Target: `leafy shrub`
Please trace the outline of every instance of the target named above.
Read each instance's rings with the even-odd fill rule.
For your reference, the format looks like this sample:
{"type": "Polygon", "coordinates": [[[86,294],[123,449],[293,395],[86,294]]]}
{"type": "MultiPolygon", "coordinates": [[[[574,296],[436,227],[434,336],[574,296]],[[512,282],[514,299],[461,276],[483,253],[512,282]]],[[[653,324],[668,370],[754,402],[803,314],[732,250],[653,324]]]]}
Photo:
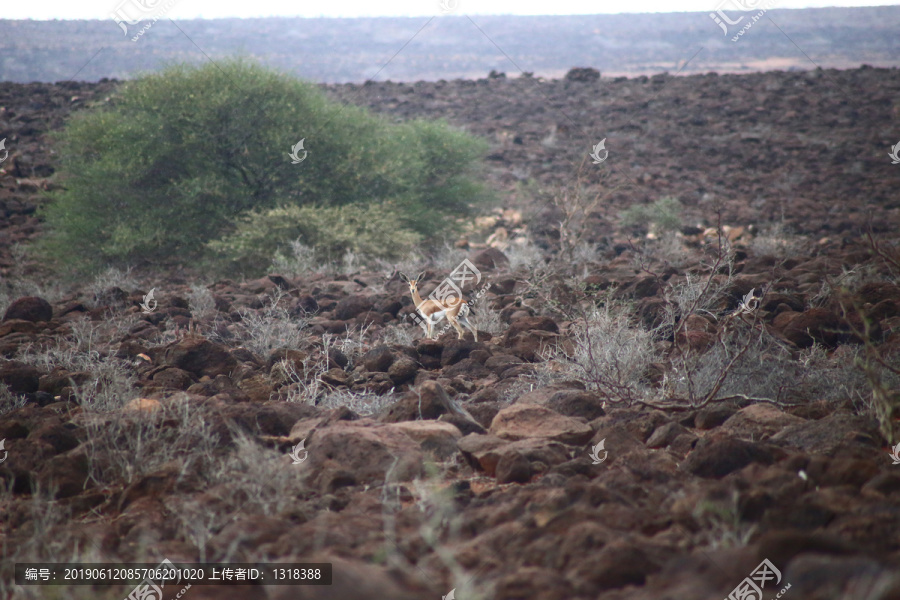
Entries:
{"type": "Polygon", "coordinates": [[[250,211],[239,220],[234,230],[221,239],[208,243],[211,249],[228,257],[233,263],[246,270],[263,270],[275,259],[284,263],[286,252],[290,250],[292,241],[314,249],[315,259],[321,262],[338,260],[348,252],[355,252],[370,256],[396,258],[404,255],[422,241],[422,236],[413,230],[399,225],[390,208],[383,205],[305,206],[290,205],[271,209],[250,211]]]}
{"type": "Polygon", "coordinates": [[[670,196],[664,196],[649,205],[633,205],[620,214],[622,226],[627,228],[642,227],[658,232],[673,231],[680,229],[682,225],[682,218],[683,206],[678,199],[670,196]]]}
{"type": "Polygon", "coordinates": [[[106,108],[73,116],[59,136],[60,178],[63,188],[43,210],[50,232],[43,248],[63,264],[92,267],[102,264],[188,263],[208,254],[207,243],[233,231],[236,215],[258,215],[282,207],[316,207],[335,210],[360,204],[381,206],[396,218],[395,229],[433,237],[454,224],[451,218],[465,214],[473,204],[486,199],[486,192],[474,175],[484,143],[445,124],[416,121],[396,125],[361,108],[331,102],[317,86],[238,59],[221,65],[179,66],[126,83],[106,108]],[[288,152],[301,138],[308,153],[301,164],[293,164],[288,152]]]}

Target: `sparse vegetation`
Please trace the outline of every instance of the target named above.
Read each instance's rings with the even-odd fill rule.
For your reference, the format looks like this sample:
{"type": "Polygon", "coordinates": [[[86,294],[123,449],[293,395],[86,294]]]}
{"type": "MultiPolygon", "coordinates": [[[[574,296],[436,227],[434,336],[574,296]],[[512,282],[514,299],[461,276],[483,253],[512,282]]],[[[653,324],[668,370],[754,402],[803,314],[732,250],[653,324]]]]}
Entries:
{"type": "Polygon", "coordinates": [[[649,205],[636,204],[623,211],[620,216],[622,226],[626,228],[643,228],[654,233],[670,232],[679,230],[683,224],[683,219],[682,215],[684,208],[680,201],[676,198],[671,196],[663,196],[649,205]]]}

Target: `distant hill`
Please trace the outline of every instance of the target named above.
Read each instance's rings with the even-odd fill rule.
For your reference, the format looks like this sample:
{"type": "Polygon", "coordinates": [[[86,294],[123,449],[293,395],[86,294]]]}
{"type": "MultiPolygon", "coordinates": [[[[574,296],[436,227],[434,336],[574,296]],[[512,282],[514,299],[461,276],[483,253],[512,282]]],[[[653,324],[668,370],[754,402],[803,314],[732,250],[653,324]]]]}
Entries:
{"type": "Polygon", "coordinates": [[[174,61],[203,61],[237,53],[259,58],[269,64],[312,80],[329,83],[360,82],[368,79],[401,81],[480,78],[492,70],[515,76],[522,70],[546,77],[558,77],[574,66],[592,66],[606,75],[647,75],[664,71],[688,73],[812,69],[816,66],[846,68],[867,64],[884,67],[900,66],[900,7],[889,7],[770,10],[733,42],[739,28],[751,22],[752,15],[746,14],[741,23],[724,33],[707,13],[600,15],[544,17],[512,16],[472,17],[325,19],[281,18],[170,21],[162,18],[134,42],[139,26],[129,26],[127,36],[112,19],[85,21],[0,21],[0,80],[12,82],[125,79],[174,61]]]}

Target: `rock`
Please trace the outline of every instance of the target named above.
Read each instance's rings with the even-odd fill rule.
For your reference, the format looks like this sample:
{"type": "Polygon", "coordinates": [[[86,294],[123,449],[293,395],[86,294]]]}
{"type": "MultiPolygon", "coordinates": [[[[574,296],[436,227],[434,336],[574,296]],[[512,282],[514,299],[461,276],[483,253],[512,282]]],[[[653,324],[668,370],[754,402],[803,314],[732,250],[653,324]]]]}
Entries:
{"type": "Polygon", "coordinates": [[[14,333],[27,334],[33,333],[38,330],[36,326],[33,322],[19,319],[9,319],[0,323],[0,337],[4,337],[14,333]]]}
{"type": "Polygon", "coordinates": [[[617,289],[613,294],[615,298],[632,298],[637,300],[654,297],[659,293],[660,289],[659,280],[654,275],[642,275],[617,289]]]}
{"type": "Polygon", "coordinates": [[[694,423],[696,428],[703,430],[707,430],[712,429],[720,425],[737,412],[737,409],[731,406],[719,404],[713,404],[705,406],[696,414],[694,423]]]}
{"type": "Polygon", "coordinates": [[[400,385],[414,379],[419,370],[419,366],[417,362],[408,356],[399,356],[391,365],[387,372],[389,377],[395,384],[400,385]]]}
{"type": "Polygon", "coordinates": [[[509,450],[502,453],[496,466],[496,477],[498,483],[525,483],[529,482],[533,474],[531,463],[524,455],[517,450],[509,450]]]}
{"type": "Polygon", "coordinates": [[[333,368],[322,374],[320,378],[325,383],[334,387],[345,386],[350,387],[353,382],[352,375],[339,368],[333,368]]]}
{"type": "Polygon", "coordinates": [[[470,434],[457,441],[457,446],[467,460],[473,467],[478,468],[484,471],[490,476],[494,476],[500,457],[498,449],[508,445],[510,443],[492,435],[470,434]]]}
{"type": "Polygon", "coordinates": [[[54,498],[60,499],[75,496],[83,492],[86,487],[90,487],[90,472],[87,448],[82,444],[76,448],[57,455],[40,465],[37,480],[43,490],[52,490],[54,498]]]}
{"type": "Polygon", "coordinates": [[[802,599],[849,598],[880,600],[891,600],[900,597],[900,579],[897,575],[896,567],[887,566],[875,558],[860,556],[830,556],[826,554],[811,553],[798,556],[788,564],[784,571],[780,590],[789,582],[791,587],[788,593],[802,599]]]}
{"type": "Polygon", "coordinates": [[[10,304],[4,314],[3,321],[8,321],[14,319],[32,322],[49,321],[53,318],[52,306],[45,299],[35,296],[25,296],[17,299],[10,304]]]}
{"type": "Polygon", "coordinates": [[[821,308],[814,308],[802,313],[786,312],[779,314],[773,322],[773,327],[777,330],[789,341],[801,348],[807,348],[816,343],[832,348],[836,346],[841,337],[846,326],[840,318],[831,311],[821,308]]]}
{"type": "Polygon", "coordinates": [[[76,448],[79,443],[72,426],[68,427],[57,420],[56,422],[48,422],[31,431],[27,438],[31,440],[36,440],[48,445],[53,449],[54,453],[59,454],[76,448]]]}
{"type": "Polygon", "coordinates": [[[153,398],[135,398],[127,403],[123,408],[125,411],[146,412],[154,412],[162,408],[162,404],[157,400],[153,398]]]}
{"type": "Polygon", "coordinates": [[[436,420],[442,415],[450,412],[449,406],[444,401],[444,397],[434,392],[432,388],[425,389],[421,389],[408,392],[399,400],[388,408],[379,420],[386,423],[395,423],[403,421],[413,421],[421,419],[436,420]]]}
{"type": "Polygon", "coordinates": [[[119,499],[118,510],[122,511],[134,503],[149,499],[160,500],[173,491],[181,473],[179,465],[175,462],[170,462],[151,472],[140,477],[123,491],[119,499]]]}
{"type": "Polygon", "coordinates": [[[483,361],[477,360],[473,358],[466,358],[459,362],[443,369],[442,374],[444,377],[467,381],[474,381],[486,378],[491,376],[491,372],[483,366],[483,361]]]}
{"type": "Polygon", "coordinates": [[[881,457],[882,438],[874,419],[836,412],[818,421],[809,421],[787,427],[771,437],[767,442],[784,447],[798,448],[807,452],[833,457],[873,459],[881,457]]]}
{"type": "Polygon", "coordinates": [[[479,349],[484,349],[484,344],[463,339],[454,339],[446,344],[443,348],[441,355],[441,366],[446,367],[453,365],[469,357],[472,352],[479,349]]]}
{"type": "Polygon", "coordinates": [[[675,422],[671,422],[657,428],[647,440],[646,445],[649,448],[664,448],[670,445],[681,435],[687,435],[697,439],[686,428],[675,422]]]}
{"type": "Polygon", "coordinates": [[[757,542],[759,555],[766,557],[776,565],[787,565],[798,555],[805,553],[814,553],[836,555],[845,555],[854,553],[853,546],[828,533],[820,532],[806,532],[795,530],[769,531],[760,536],[757,542]]]}
{"type": "Polygon", "coordinates": [[[747,442],[729,437],[715,439],[705,438],[700,441],[681,466],[683,470],[704,478],[721,478],[752,463],[756,462],[768,465],[775,462],[775,456],[771,450],[759,444],[747,442]]]}
{"type": "Polygon", "coordinates": [[[220,394],[226,395],[233,400],[239,402],[245,402],[249,401],[249,397],[240,390],[228,376],[221,374],[212,379],[206,377],[202,378],[200,382],[190,385],[186,391],[189,394],[193,394],[210,397],[220,394]]]}
{"type": "Polygon", "coordinates": [[[165,388],[183,390],[185,390],[194,383],[190,375],[187,371],[174,367],[170,367],[157,372],[151,377],[152,381],[165,388]]]}
{"type": "MultiPolygon", "coordinates": [[[[298,373],[302,373],[304,369],[304,363],[309,357],[309,353],[301,350],[284,348],[280,348],[272,351],[266,361],[266,368],[270,371],[276,365],[283,362],[298,373]]],[[[241,360],[237,355],[237,351],[233,351],[232,354],[241,360]]]]}
{"type": "Polygon", "coordinates": [[[559,335],[551,332],[539,330],[533,330],[531,331],[523,332],[504,339],[504,346],[508,349],[510,353],[526,361],[533,362],[539,361],[548,352],[557,348],[559,341],[559,335]]]}
{"type": "Polygon", "coordinates": [[[871,490],[887,496],[897,495],[900,494],[900,473],[896,472],[889,472],[887,473],[880,473],[868,481],[863,487],[863,491],[871,490]]]}
{"type": "Polygon", "coordinates": [[[508,340],[520,333],[538,330],[559,333],[559,328],[556,322],[549,317],[539,316],[535,317],[524,317],[516,319],[510,323],[510,325],[504,335],[504,340],[508,340]]]}
{"type": "Polygon", "coordinates": [[[274,391],[272,384],[267,376],[257,374],[247,378],[243,379],[238,382],[238,388],[248,396],[251,402],[260,403],[267,402],[271,398],[274,391]]]}
{"type": "Polygon", "coordinates": [[[320,415],[320,411],[314,407],[305,404],[293,403],[275,402],[263,405],[243,403],[229,405],[218,411],[224,419],[231,421],[245,431],[255,435],[286,436],[290,435],[293,427],[299,420],[314,417],[320,415]]]}
{"type": "Polygon", "coordinates": [[[482,426],[480,421],[475,421],[468,417],[461,416],[456,414],[451,413],[441,415],[438,420],[444,422],[454,425],[464,436],[472,433],[486,434],[486,430],[482,426]]]}
{"type": "Polygon", "coordinates": [[[498,375],[502,375],[503,372],[512,367],[525,364],[521,359],[510,354],[496,354],[487,359],[484,364],[484,367],[498,375]]]}
{"type": "Polygon", "coordinates": [[[721,430],[736,438],[751,441],[764,441],[787,426],[796,425],[806,422],[802,418],[788,414],[773,405],[765,403],[756,403],[742,409],[725,421],[721,426],[721,430]]]}
{"type": "Polygon", "coordinates": [[[569,600],[576,597],[571,583],[564,574],[554,569],[532,566],[525,566],[510,572],[501,574],[496,585],[492,600],[520,600],[526,598],[539,598],[543,600],[569,600]]]}
{"type": "Polygon", "coordinates": [[[481,269],[490,270],[509,266],[510,262],[507,256],[497,248],[489,247],[477,252],[472,258],[472,263],[481,269]]]}
{"type": "Polygon", "coordinates": [[[653,432],[662,426],[670,422],[670,417],[664,412],[657,410],[650,411],[622,408],[609,408],[607,415],[592,421],[592,426],[598,429],[613,426],[626,430],[643,442],[647,440],[653,432]]]}
{"type": "Polygon", "coordinates": [[[542,438],[576,446],[580,446],[587,443],[594,434],[594,430],[588,425],[570,417],[566,417],[549,409],[541,406],[526,404],[515,404],[500,411],[491,423],[490,432],[500,438],[511,440],[520,440],[528,438],[542,438]]]}
{"type": "Polygon", "coordinates": [[[362,358],[362,362],[368,372],[388,372],[390,367],[394,361],[394,356],[389,347],[382,345],[369,350],[362,358]]]}
{"type": "Polygon", "coordinates": [[[213,378],[219,375],[229,375],[237,366],[237,362],[225,346],[200,338],[186,338],[165,349],[164,363],[182,369],[198,377],[207,376],[213,378]]]}
{"type": "Polygon", "coordinates": [[[605,546],[598,551],[590,554],[582,559],[572,574],[573,577],[587,581],[591,586],[592,596],[599,591],[625,587],[629,585],[640,586],[646,582],[648,576],[659,571],[662,563],[655,560],[644,550],[626,541],[617,540],[605,546]]]}
{"type": "Polygon", "coordinates": [[[581,417],[591,421],[606,414],[602,406],[603,400],[597,393],[580,390],[563,390],[555,393],[548,399],[546,407],[562,415],[572,417],[581,417]]]}
{"type": "Polygon", "coordinates": [[[370,310],[373,308],[373,302],[371,298],[365,296],[355,295],[340,300],[334,310],[334,319],[341,321],[346,321],[354,318],[361,314],[370,310]]]}
{"type": "Polygon", "coordinates": [[[11,360],[0,361],[0,381],[8,386],[9,390],[14,394],[20,394],[37,392],[40,386],[41,372],[35,367],[19,361],[11,360]]]}
{"type": "Polygon", "coordinates": [[[313,431],[325,426],[332,421],[327,417],[323,416],[321,417],[314,417],[301,419],[295,422],[288,435],[291,445],[295,445],[301,441],[309,438],[313,431]]]}
{"type": "Polygon", "coordinates": [[[395,429],[402,432],[418,443],[423,451],[432,455],[439,460],[447,460],[458,452],[457,442],[463,435],[458,428],[449,423],[438,421],[403,421],[390,425],[395,429]]]}
{"type": "Polygon", "coordinates": [[[345,369],[349,363],[349,359],[341,350],[331,347],[328,352],[328,368],[338,368],[345,369]]]}
{"type": "Polygon", "coordinates": [[[867,303],[873,305],[886,301],[900,301],[900,286],[888,282],[880,281],[874,281],[863,284],[857,291],[856,294],[862,304],[867,303]]]}
{"type": "Polygon", "coordinates": [[[385,483],[386,479],[393,481],[409,481],[421,475],[424,458],[419,445],[399,429],[366,418],[353,421],[339,421],[316,431],[306,443],[310,458],[303,466],[308,473],[306,477],[309,484],[320,490],[330,470],[341,469],[352,473],[355,482],[360,485],[385,483]]]}
{"type": "MultiPolygon", "coordinates": [[[[642,442],[633,434],[628,430],[618,426],[606,426],[604,427],[599,427],[594,435],[588,444],[590,450],[600,442],[604,440],[604,450],[608,452],[607,459],[603,464],[610,464],[616,462],[633,453],[640,454],[644,454],[649,452],[642,442]]],[[[604,452],[600,451],[600,457],[602,458],[604,452]]]]}
{"type": "Polygon", "coordinates": [[[545,439],[527,439],[511,442],[504,440],[492,435],[470,434],[457,441],[457,446],[469,464],[474,468],[482,470],[489,476],[495,476],[500,459],[507,453],[517,453],[524,457],[531,463],[541,463],[545,468],[563,464],[569,460],[567,447],[563,444],[545,439]]]}
{"type": "Polygon", "coordinates": [[[243,519],[230,521],[215,535],[209,539],[208,546],[209,555],[218,557],[231,556],[233,560],[249,560],[259,546],[277,541],[290,523],[281,518],[268,517],[264,515],[257,515],[250,519],[243,519]]]}

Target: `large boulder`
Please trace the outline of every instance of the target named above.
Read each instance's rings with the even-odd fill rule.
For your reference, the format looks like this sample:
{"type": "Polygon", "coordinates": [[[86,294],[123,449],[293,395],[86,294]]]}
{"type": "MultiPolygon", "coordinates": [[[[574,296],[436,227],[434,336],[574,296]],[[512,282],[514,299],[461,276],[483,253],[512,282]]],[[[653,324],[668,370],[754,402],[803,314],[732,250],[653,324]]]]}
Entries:
{"type": "Polygon", "coordinates": [[[409,481],[423,474],[424,457],[420,445],[400,429],[369,419],[361,419],[353,421],[338,421],[325,428],[315,430],[305,445],[310,457],[303,465],[307,482],[314,487],[328,493],[334,474],[340,474],[349,484],[362,485],[371,485],[393,481],[409,481]]]}
{"type": "Polygon", "coordinates": [[[587,424],[574,418],[563,416],[550,409],[537,405],[522,405],[516,404],[500,411],[494,418],[491,424],[490,433],[500,438],[510,440],[520,440],[530,438],[540,438],[555,441],[571,445],[584,445],[595,435],[593,429],[587,424]]]}
{"type": "Polygon", "coordinates": [[[32,393],[38,391],[40,383],[41,373],[36,367],[19,361],[9,360],[0,361],[0,382],[6,384],[11,392],[15,394],[32,393]]]}
{"type": "Polygon", "coordinates": [[[18,299],[10,304],[4,314],[3,321],[16,319],[33,322],[46,321],[50,321],[53,316],[53,310],[51,305],[45,299],[35,296],[27,296],[18,299]]]}
{"type": "Polygon", "coordinates": [[[184,370],[198,377],[207,376],[213,378],[219,375],[229,375],[237,366],[237,361],[230,353],[226,347],[203,338],[185,338],[166,349],[164,360],[165,364],[184,370]]]}
{"type": "Polygon", "coordinates": [[[704,478],[721,478],[752,463],[773,464],[776,460],[776,456],[772,450],[760,444],[740,440],[730,437],[722,437],[717,439],[706,438],[700,441],[681,466],[683,470],[704,478]]]}

